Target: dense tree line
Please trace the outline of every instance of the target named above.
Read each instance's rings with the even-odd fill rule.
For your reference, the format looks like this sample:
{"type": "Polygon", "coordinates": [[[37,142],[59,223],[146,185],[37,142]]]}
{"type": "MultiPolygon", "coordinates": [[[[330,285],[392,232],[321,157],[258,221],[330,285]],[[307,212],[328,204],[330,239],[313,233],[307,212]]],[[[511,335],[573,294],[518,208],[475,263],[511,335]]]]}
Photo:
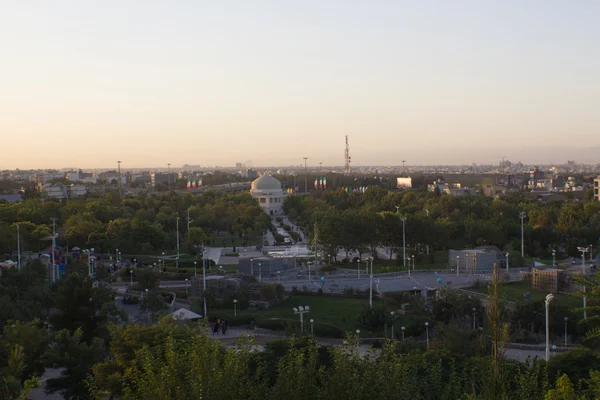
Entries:
{"type": "Polygon", "coordinates": [[[290,196],[285,200],[284,209],[288,216],[306,228],[313,236],[317,225],[319,244],[333,261],[340,249],[363,251],[371,247],[380,245],[398,248],[402,246],[402,217],[406,217],[405,227],[406,241],[411,253],[418,244],[436,250],[459,249],[477,246],[492,245],[509,252],[514,252],[515,260],[519,257],[521,230],[519,212],[525,211],[525,253],[532,256],[549,258],[553,249],[562,255],[579,256],[578,246],[596,245],[600,237],[600,203],[588,196],[583,200],[572,199],[543,202],[532,199],[519,192],[502,198],[493,198],[480,195],[458,197],[432,192],[406,191],[388,191],[378,187],[372,187],[362,194],[349,194],[341,190],[321,192],[310,196],[290,196]]]}
{"type": "Polygon", "coordinates": [[[51,245],[52,223],[51,218],[57,218],[58,244],[70,247],[94,248],[98,251],[107,252],[117,249],[125,253],[147,253],[171,250],[176,247],[176,229],[178,216],[182,247],[191,252],[202,242],[209,242],[211,237],[258,238],[271,227],[270,218],[261,211],[256,201],[248,194],[226,194],[209,191],[200,196],[187,195],[143,195],[133,198],[121,198],[112,192],[101,198],[76,199],[63,202],[32,199],[12,204],[0,202],[0,255],[17,251],[17,223],[20,227],[22,249],[36,252],[51,245]],[[188,210],[192,229],[187,230],[187,220],[188,210]]]}

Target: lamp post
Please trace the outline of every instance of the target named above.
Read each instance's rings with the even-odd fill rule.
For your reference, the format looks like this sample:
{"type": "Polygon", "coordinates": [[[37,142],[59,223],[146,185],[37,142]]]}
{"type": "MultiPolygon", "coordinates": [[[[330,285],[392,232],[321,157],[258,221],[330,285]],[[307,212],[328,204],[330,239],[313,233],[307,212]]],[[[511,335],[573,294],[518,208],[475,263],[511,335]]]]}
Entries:
{"type": "Polygon", "coordinates": [[[293,307],[294,314],[300,315],[301,331],[302,333],[303,331],[303,315],[310,312],[309,306],[302,307],[304,306],[299,306],[296,308],[297,307],[293,307]]]}
{"type": "Polygon", "coordinates": [[[305,193],[308,193],[307,176],[307,157],[304,157],[305,165],[305,193]]]}
{"type": "Polygon", "coordinates": [[[188,296],[188,278],[185,278],[185,283],[186,295],[186,299],[188,296]]]}
{"type": "Polygon", "coordinates": [[[250,259],[251,265],[251,270],[250,272],[252,272],[249,274],[253,276],[253,259],[250,259]]]}
{"type": "Polygon", "coordinates": [[[415,269],[415,256],[414,254],[411,256],[412,260],[412,268],[414,272],[415,269]]]}
{"type": "Polygon", "coordinates": [[[473,328],[475,331],[476,327],[476,308],[474,308],[476,307],[472,308],[473,318],[473,328]]]}
{"type": "Polygon", "coordinates": [[[554,297],[552,293],[551,293],[546,296],[545,302],[545,306],[546,316],[545,314],[546,322],[546,361],[548,361],[550,356],[550,336],[549,315],[549,307],[550,303],[554,297]]]}
{"type": "Polygon", "coordinates": [[[373,256],[371,259],[370,284],[370,288],[369,303],[370,308],[372,308],[373,287],[373,256]]]}
{"type": "Polygon", "coordinates": [[[357,278],[360,279],[360,264],[361,260],[359,258],[357,261],[357,278]]]}
{"type": "Polygon", "coordinates": [[[206,269],[205,254],[205,250],[203,246],[203,255],[202,259],[203,263],[203,270],[202,268],[203,274],[203,297],[204,313],[204,317],[206,321],[208,317],[207,314],[207,308],[206,287],[206,269]]]}
{"type": "Polygon", "coordinates": [[[17,226],[17,236],[18,254],[18,270],[21,271],[21,255],[20,236],[20,224],[16,224],[17,226]]]}
{"type": "Polygon", "coordinates": [[[162,256],[161,261],[162,266],[161,271],[164,271],[165,267],[164,261],[165,253],[166,252],[162,252],[162,256]]]}
{"type": "Polygon", "coordinates": [[[314,319],[310,319],[311,329],[311,335],[314,339],[314,319]]]}
{"type": "Polygon", "coordinates": [[[523,211],[519,213],[519,215],[521,222],[521,255],[524,259],[524,220],[526,217],[526,213],[523,211]]]}
{"type": "Polygon", "coordinates": [[[194,261],[194,275],[197,276],[197,261],[194,261]]]}
{"type": "Polygon", "coordinates": [[[360,330],[358,329],[356,330],[357,338],[357,348],[359,347],[360,343],[360,330]]]}
{"type": "Polygon", "coordinates": [[[180,219],[178,215],[176,224],[177,238],[177,251],[176,264],[177,269],[178,267],[180,252],[180,247],[179,228],[179,221],[180,219]]]}
{"type": "Polygon", "coordinates": [[[459,266],[460,256],[456,256],[457,261],[456,266],[456,274],[458,277],[459,273],[459,266]]]}
{"type": "Polygon", "coordinates": [[[392,341],[395,337],[394,336],[394,326],[395,312],[393,311],[390,313],[391,315],[392,320],[391,325],[391,333],[392,341]]]}
{"type": "Polygon", "coordinates": [[[552,250],[552,254],[553,266],[556,266],[556,251],[554,250],[552,250]]]}
{"type": "Polygon", "coordinates": [[[505,255],[506,259],[506,271],[508,274],[509,266],[509,254],[508,251],[505,255]]]}
{"type": "Polygon", "coordinates": [[[282,272],[278,271],[277,272],[278,283],[280,283],[280,273],[282,272]]]}
{"type": "Polygon", "coordinates": [[[53,223],[52,248],[52,272],[53,282],[57,281],[56,280],[56,273],[55,268],[56,270],[55,262],[55,258],[56,238],[56,222],[57,218],[53,217],[54,218],[49,218],[51,219],[53,223]]]}
{"type": "MultiPolygon", "coordinates": [[[[585,253],[589,251],[589,248],[583,247],[578,247],[578,249],[582,254],[582,273],[584,277],[586,276],[585,263],[585,253]]],[[[588,318],[587,317],[586,302],[586,285],[584,285],[583,288],[583,299],[582,297],[583,305],[583,309],[584,319],[588,318]]]]}
{"type": "Polygon", "coordinates": [[[429,322],[425,322],[426,334],[426,347],[428,351],[429,349],[429,337],[428,330],[429,322]]]}
{"type": "Polygon", "coordinates": [[[258,267],[259,265],[259,282],[262,282],[262,263],[259,262],[258,267]]]}
{"type": "Polygon", "coordinates": [[[405,326],[401,326],[402,338],[403,343],[405,340],[405,328],[406,330],[405,326]]]}
{"type": "Polygon", "coordinates": [[[237,316],[237,304],[238,300],[236,299],[233,300],[234,308],[234,316],[237,316]]]}
{"type": "Polygon", "coordinates": [[[402,224],[403,240],[403,265],[405,269],[406,267],[406,251],[405,232],[405,223],[407,218],[405,217],[401,217],[402,224]]]}
{"type": "Polygon", "coordinates": [[[130,286],[133,286],[133,274],[134,272],[132,268],[130,271],[130,286]]]}
{"type": "Polygon", "coordinates": [[[568,342],[567,335],[567,325],[568,317],[565,316],[564,319],[564,344],[566,347],[568,342]]]}

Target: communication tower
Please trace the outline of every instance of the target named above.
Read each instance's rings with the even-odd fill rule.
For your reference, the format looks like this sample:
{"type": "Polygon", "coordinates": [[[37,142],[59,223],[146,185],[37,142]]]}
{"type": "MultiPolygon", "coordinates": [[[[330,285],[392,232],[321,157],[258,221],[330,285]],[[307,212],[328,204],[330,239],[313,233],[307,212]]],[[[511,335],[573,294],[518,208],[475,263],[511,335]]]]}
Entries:
{"type": "Polygon", "coordinates": [[[346,173],[350,173],[350,166],[351,158],[349,152],[349,148],[348,135],[345,135],[345,168],[344,168],[346,173]]]}

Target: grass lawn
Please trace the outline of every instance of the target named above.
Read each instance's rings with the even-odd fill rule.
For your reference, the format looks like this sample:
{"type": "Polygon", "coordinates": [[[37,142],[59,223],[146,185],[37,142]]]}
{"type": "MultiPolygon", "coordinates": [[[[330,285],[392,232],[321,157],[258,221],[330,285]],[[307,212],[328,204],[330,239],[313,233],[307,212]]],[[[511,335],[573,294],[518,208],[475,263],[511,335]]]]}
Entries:
{"type": "MultiPolygon", "coordinates": [[[[354,298],[346,298],[326,296],[314,296],[292,295],[291,297],[280,304],[268,310],[245,311],[238,311],[238,315],[249,314],[271,318],[278,318],[286,320],[299,320],[299,316],[294,314],[292,308],[297,307],[301,305],[310,307],[310,312],[304,315],[305,324],[308,324],[310,319],[314,319],[316,324],[328,324],[333,325],[345,331],[353,331],[357,329],[356,322],[356,318],[360,310],[366,305],[368,305],[368,299],[354,298]]],[[[217,315],[225,317],[232,314],[232,310],[213,310],[211,315],[217,315]]]]}
{"type": "MultiPolygon", "coordinates": [[[[547,294],[546,292],[534,290],[527,281],[521,281],[519,282],[515,282],[503,284],[501,285],[500,294],[500,298],[507,301],[516,302],[524,301],[524,294],[528,291],[531,295],[531,301],[543,301],[547,294]]],[[[569,308],[577,308],[582,306],[582,301],[580,297],[566,294],[558,294],[555,298],[569,308]]],[[[476,288],[470,288],[467,290],[488,295],[487,285],[476,288]]]]}

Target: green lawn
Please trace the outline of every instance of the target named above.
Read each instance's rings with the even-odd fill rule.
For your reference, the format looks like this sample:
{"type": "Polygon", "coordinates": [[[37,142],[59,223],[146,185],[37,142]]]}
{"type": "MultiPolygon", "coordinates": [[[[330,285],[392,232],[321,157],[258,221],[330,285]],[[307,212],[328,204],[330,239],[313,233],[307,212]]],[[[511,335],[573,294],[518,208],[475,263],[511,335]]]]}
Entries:
{"type": "MultiPolygon", "coordinates": [[[[529,282],[525,281],[521,281],[519,282],[515,282],[503,284],[501,285],[500,294],[500,298],[507,301],[516,302],[524,301],[524,294],[528,292],[531,294],[531,301],[543,301],[548,293],[541,291],[537,291],[530,287],[529,282]]],[[[566,294],[558,294],[555,298],[569,308],[576,308],[582,306],[582,302],[580,297],[566,294]]],[[[471,291],[488,295],[487,285],[486,285],[475,288],[466,289],[471,291]]]]}
{"type": "MultiPolygon", "coordinates": [[[[270,318],[278,318],[288,320],[299,320],[299,316],[294,314],[292,308],[300,306],[310,306],[310,312],[304,315],[305,323],[308,324],[310,319],[314,319],[316,324],[326,324],[333,325],[345,331],[353,331],[357,329],[356,322],[356,317],[363,306],[368,305],[368,299],[352,298],[346,298],[326,296],[313,296],[293,295],[282,303],[268,310],[245,311],[238,311],[238,315],[250,314],[270,318]]],[[[218,315],[226,318],[232,314],[232,309],[226,310],[211,310],[212,315],[218,315]]]]}

